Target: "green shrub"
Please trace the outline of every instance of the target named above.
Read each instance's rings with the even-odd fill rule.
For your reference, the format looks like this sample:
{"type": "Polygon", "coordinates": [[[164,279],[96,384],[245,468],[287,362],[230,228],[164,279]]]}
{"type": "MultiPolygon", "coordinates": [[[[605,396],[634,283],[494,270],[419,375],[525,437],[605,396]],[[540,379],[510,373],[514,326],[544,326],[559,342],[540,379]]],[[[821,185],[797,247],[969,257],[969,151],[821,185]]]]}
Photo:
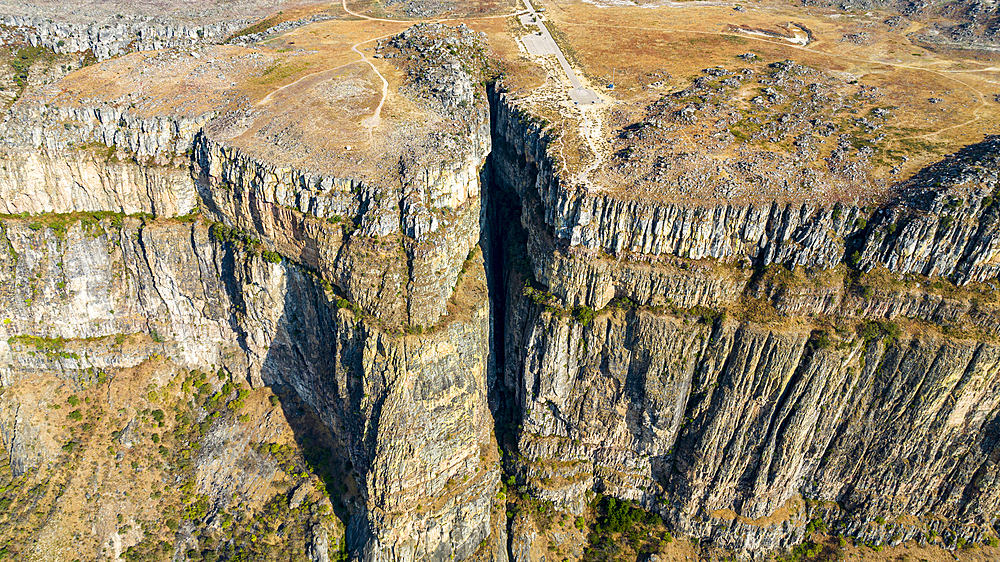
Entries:
{"type": "Polygon", "coordinates": [[[824,330],[814,330],[807,345],[815,350],[829,349],[832,345],[832,341],[828,332],[824,330]]]}
{"type": "Polygon", "coordinates": [[[867,344],[879,338],[883,338],[895,340],[899,338],[902,333],[897,323],[889,321],[871,320],[861,324],[858,331],[859,335],[867,344]]]}
{"type": "Polygon", "coordinates": [[[640,523],[652,524],[660,520],[657,515],[632,506],[627,502],[618,500],[612,497],[605,497],[605,509],[606,514],[600,522],[601,528],[605,531],[615,533],[620,533],[640,523]]]}
{"type": "Polygon", "coordinates": [[[261,254],[263,259],[268,262],[276,264],[281,263],[283,257],[279,253],[268,250],[264,250],[261,254]]]}
{"type": "Polygon", "coordinates": [[[80,410],[74,410],[67,415],[67,418],[73,421],[81,421],[83,416],[80,410]]]}
{"type": "Polygon", "coordinates": [[[805,531],[807,535],[809,535],[817,531],[823,532],[828,528],[822,518],[815,518],[807,524],[805,531]]]}
{"type": "Polygon", "coordinates": [[[691,309],[692,314],[697,315],[699,323],[704,324],[714,324],[718,320],[724,319],[724,313],[702,306],[696,306],[691,309]]]}
{"type": "Polygon", "coordinates": [[[596,315],[596,313],[592,308],[585,306],[577,306],[573,311],[573,318],[582,325],[585,326],[592,322],[596,315]]]}
{"type": "Polygon", "coordinates": [[[352,311],[357,319],[361,319],[363,312],[362,308],[358,305],[347,300],[343,298],[337,298],[336,302],[336,306],[339,308],[348,309],[352,311]]]}

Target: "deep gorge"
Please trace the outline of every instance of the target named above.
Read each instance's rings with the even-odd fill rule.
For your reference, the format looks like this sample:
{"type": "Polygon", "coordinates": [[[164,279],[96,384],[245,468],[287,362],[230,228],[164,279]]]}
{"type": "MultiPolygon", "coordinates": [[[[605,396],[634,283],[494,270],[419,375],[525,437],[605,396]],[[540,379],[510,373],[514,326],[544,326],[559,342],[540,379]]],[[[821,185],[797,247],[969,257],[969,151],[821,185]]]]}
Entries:
{"type": "MultiPolygon", "coordinates": [[[[537,560],[550,544],[568,543],[566,554],[583,550],[586,535],[572,528],[542,530],[527,509],[508,517],[505,500],[526,495],[575,517],[584,515],[598,491],[660,515],[675,535],[748,558],[802,543],[809,523],[821,517],[834,532],[876,545],[939,536],[982,544],[996,534],[1000,507],[1000,384],[1000,307],[977,288],[998,274],[997,138],[991,138],[914,177],[901,197],[871,211],[845,204],[678,205],[620,200],[570,184],[552,155],[544,128],[503,92],[502,83],[468,106],[469,138],[464,148],[409,159],[400,189],[292,169],[256,158],[212,137],[212,126],[144,122],[126,114],[62,113],[108,133],[102,146],[127,146],[133,157],[113,161],[51,141],[37,158],[24,159],[25,147],[7,148],[1,182],[5,252],[0,252],[7,348],[0,351],[0,384],[11,391],[0,396],[0,429],[12,472],[19,476],[55,463],[66,451],[41,429],[42,402],[24,399],[23,388],[51,375],[85,389],[94,371],[129,370],[166,356],[174,369],[210,366],[279,395],[285,417],[319,419],[350,498],[336,506],[349,552],[362,560],[537,560]],[[45,353],[42,344],[59,339],[61,351],[45,353]],[[46,196],[15,198],[36,188],[46,196]]],[[[201,489],[220,510],[233,502],[233,486],[211,477],[209,453],[195,453],[201,489]]],[[[43,110],[28,123],[57,122],[43,110]]]]}

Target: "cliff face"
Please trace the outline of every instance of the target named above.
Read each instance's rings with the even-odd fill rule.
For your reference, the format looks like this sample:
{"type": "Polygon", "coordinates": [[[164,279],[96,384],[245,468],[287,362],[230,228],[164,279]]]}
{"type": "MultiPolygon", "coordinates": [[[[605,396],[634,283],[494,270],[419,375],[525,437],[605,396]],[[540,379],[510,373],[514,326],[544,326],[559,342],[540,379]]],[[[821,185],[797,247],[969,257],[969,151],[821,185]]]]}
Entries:
{"type": "MultiPolygon", "coordinates": [[[[458,63],[449,66],[444,78],[467,86],[461,107],[446,94],[437,102],[468,127],[461,147],[441,153],[404,151],[398,158],[399,182],[335,177],[264,161],[212,135],[211,114],[195,119],[142,119],[114,109],[37,108],[10,124],[2,180],[4,251],[3,257],[4,349],[0,358],[0,388],[12,389],[3,395],[2,436],[13,475],[21,479],[65,462],[67,448],[36,419],[45,412],[23,390],[53,372],[70,386],[95,384],[99,373],[119,373],[164,358],[179,369],[222,369],[250,382],[253,392],[274,389],[290,421],[311,410],[329,433],[331,460],[314,470],[333,470],[330,493],[346,531],[345,546],[365,560],[446,560],[480,555],[505,559],[502,515],[493,503],[501,470],[485,388],[489,357],[490,308],[479,242],[481,215],[479,175],[491,143],[485,95],[473,96],[472,77],[458,63]]],[[[226,510],[229,500],[199,477],[199,490],[213,498],[209,510],[226,510]]],[[[313,560],[324,560],[337,541],[313,539],[313,560]]],[[[210,473],[218,461],[207,453],[196,456],[197,471],[210,473]]],[[[179,534],[173,548],[183,554],[185,545],[179,534]]]]}
{"type": "Polygon", "coordinates": [[[508,372],[519,400],[524,430],[517,443],[525,461],[521,469],[534,493],[582,514],[585,492],[593,487],[658,511],[683,532],[735,550],[756,551],[799,543],[811,511],[789,509],[801,496],[813,502],[836,502],[832,515],[842,526],[884,539],[899,533],[895,540],[914,538],[923,532],[919,525],[866,528],[877,516],[890,519],[901,514],[923,516],[922,525],[933,525],[942,517],[957,525],[991,525],[999,497],[989,483],[995,481],[996,349],[993,345],[916,335],[889,342],[846,342],[837,349],[814,349],[808,331],[725,321],[714,325],[646,311],[612,311],[584,326],[537,310],[515,317],[530,327],[509,340],[508,372]]]}
{"type": "Polygon", "coordinates": [[[489,149],[488,123],[483,116],[470,148],[444,161],[400,164],[407,172],[404,190],[368,184],[363,181],[307,173],[261,162],[201,135],[196,141],[195,160],[199,176],[199,189],[207,211],[219,220],[273,242],[279,252],[317,270],[343,290],[346,297],[393,328],[408,324],[431,327],[447,314],[446,307],[464,262],[479,239],[481,208],[479,202],[479,170],[489,149]]]}
{"type": "MultiPolygon", "coordinates": [[[[0,385],[11,388],[39,373],[56,372],[73,384],[95,371],[107,372],[139,365],[157,353],[183,366],[221,365],[262,385],[292,388],[342,440],[352,462],[365,506],[351,519],[352,546],[373,556],[404,560],[466,556],[489,534],[493,495],[498,477],[491,418],[484,404],[488,310],[480,258],[470,258],[456,294],[455,319],[431,334],[403,336],[387,334],[373,320],[341,307],[314,274],[290,262],[272,263],[236,244],[218,241],[203,223],[114,218],[91,223],[70,221],[63,232],[47,226],[34,231],[29,218],[4,221],[9,250],[4,256],[5,347],[0,385]],[[22,334],[50,341],[65,337],[72,351],[45,354],[33,339],[22,339],[22,334]],[[144,338],[148,343],[125,352],[104,342],[123,334],[144,338]]],[[[4,408],[14,416],[5,422],[5,443],[15,475],[60,457],[59,445],[32,431],[25,403],[4,408]]]]}
{"type": "MultiPolygon", "coordinates": [[[[979,541],[997,522],[998,399],[995,305],[990,287],[937,292],[940,276],[962,284],[994,278],[996,220],[991,197],[996,189],[996,140],[989,140],[921,173],[870,219],[864,209],[843,205],[827,208],[788,205],[687,207],[621,200],[568,186],[559,176],[541,129],[502,95],[497,96],[492,182],[524,229],[494,248],[508,268],[502,285],[504,314],[503,385],[519,458],[510,465],[533,495],[579,515],[586,512],[591,489],[633,501],[662,515],[680,532],[744,554],[794,545],[806,538],[805,524],[820,515],[839,530],[876,543],[922,538],[927,529],[949,530],[979,541]]],[[[533,559],[529,544],[517,559],[533,559]]]]}
{"type": "Polygon", "coordinates": [[[861,245],[861,262],[866,269],[883,265],[892,271],[950,278],[960,283],[992,280],[1000,271],[997,235],[998,210],[994,201],[998,185],[998,152],[1000,139],[993,137],[983,142],[966,148],[943,161],[929,167],[908,181],[899,200],[876,214],[861,245]]]}
{"type": "Polygon", "coordinates": [[[114,107],[50,107],[18,105],[4,123],[3,158],[4,164],[0,170],[0,212],[7,214],[67,213],[93,211],[105,211],[129,214],[144,213],[166,216],[186,215],[197,209],[196,189],[189,170],[188,158],[196,132],[211,118],[211,114],[190,118],[159,117],[145,119],[114,107]]]}

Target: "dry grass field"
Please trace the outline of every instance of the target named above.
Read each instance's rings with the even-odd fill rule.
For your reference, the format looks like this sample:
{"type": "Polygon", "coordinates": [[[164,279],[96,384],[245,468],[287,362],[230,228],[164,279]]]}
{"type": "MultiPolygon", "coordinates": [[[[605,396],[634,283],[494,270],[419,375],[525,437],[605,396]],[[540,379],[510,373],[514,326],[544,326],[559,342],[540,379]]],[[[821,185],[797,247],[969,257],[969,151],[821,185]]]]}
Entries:
{"type": "Polygon", "coordinates": [[[250,47],[222,45],[131,54],[72,71],[64,78],[43,76],[25,94],[29,103],[79,104],[112,103],[146,116],[221,114],[212,134],[265,159],[326,173],[379,176],[390,164],[384,158],[414,134],[434,128],[439,122],[398,93],[404,74],[392,64],[374,57],[376,41],[405,30],[413,20],[463,24],[488,35],[493,54],[506,68],[504,87],[524,106],[559,129],[558,153],[567,176],[622,197],[661,198],[680,202],[794,200],[873,202],[887,196],[894,185],[925,165],[1000,129],[1000,73],[987,56],[978,61],[973,50],[941,55],[910,42],[908,36],[926,25],[875,12],[848,14],[775,2],[744,3],[586,0],[541,0],[548,28],[582,79],[607,101],[598,108],[575,108],[553,57],[529,56],[519,39],[530,31],[509,15],[522,6],[510,0],[478,0],[474,2],[380,2],[354,0],[345,4],[290,3],[254,6],[264,15],[248,32],[319,13],[336,18],[298,27],[250,47]],[[434,12],[421,20],[410,18],[415,9],[434,12]]]}
{"type": "Polygon", "coordinates": [[[558,84],[524,92],[526,106],[565,129],[560,150],[570,174],[600,161],[591,179],[596,187],[627,197],[658,197],[684,201],[769,199],[866,202],[886,196],[892,185],[929,163],[1000,129],[1000,111],[994,96],[1000,91],[1000,72],[989,59],[949,58],[911,44],[907,37],[920,23],[901,24],[884,13],[845,14],[778,3],[721,4],[713,2],[645,2],[639,4],[572,0],[542,1],[549,27],[572,64],[612,103],[585,112],[553,102],[565,88],[558,84]],[[588,143],[575,130],[590,121],[600,126],[600,142],[588,143]]]}
{"type": "MultiPolygon", "coordinates": [[[[26,103],[48,103],[62,106],[107,103],[125,107],[140,116],[179,115],[191,117],[211,112],[224,116],[215,124],[215,135],[261,158],[303,168],[344,174],[364,167],[366,161],[384,154],[386,145],[402,138],[407,128],[426,125],[427,116],[400,95],[389,95],[382,111],[383,125],[373,129],[362,125],[365,119],[373,114],[381,98],[381,79],[352,47],[368,53],[369,61],[376,39],[406,30],[407,24],[366,21],[329,20],[297,28],[253,48],[225,45],[179,50],[137,53],[85,67],[54,83],[29,93],[26,103]]],[[[382,61],[374,60],[395,94],[403,76],[382,61]]]]}

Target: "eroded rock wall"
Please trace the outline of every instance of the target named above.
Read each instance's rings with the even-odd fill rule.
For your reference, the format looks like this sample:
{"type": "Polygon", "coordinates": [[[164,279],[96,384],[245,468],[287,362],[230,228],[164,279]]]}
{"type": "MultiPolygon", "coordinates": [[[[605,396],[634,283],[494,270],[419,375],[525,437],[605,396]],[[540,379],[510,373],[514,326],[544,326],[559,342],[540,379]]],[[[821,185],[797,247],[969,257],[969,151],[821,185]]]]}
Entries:
{"type": "MultiPolygon", "coordinates": [[[[585,513],[589,491],[602,491],[660,513],[676,531],[749,556],[801,542],[807,520],[822,514],[840,531],[876,543],[921,539],[928,528],[978,539],[997,522],[997,479],[1000,361],[995,343],[997,306],[956,290],[952,296],[932,288],[941,277],[957,283],[984,282],[987,298],[994,271],[996,140],[989,140],[918,176],[869,220],[868,210],[841,204],[831,208],[783,205],[679,207],[670,203],[620,201],[607,194],[569,186],[559,175],[543,129],[504,95],[497,95],[492,177],[495,190],[507,191],[521,222],[520,246],[504,250],[502,383],[516,432],[518,460],[510,464],[533,496],[578,514],[585,513]],[[972,331],[941,333],[958,324],[972,326],[972,331]],[[803,268],[813,276],[789,282],[803,268]],[[875,524],[907,516],[909,523],[875,524]]],[[[534,560],[527,547],[516,559],[534,560]]]]}
{"type": "MultiPolygon", "coordinates": [[[[485,391],[489,313],[481,259],[471,259],[459,290],[462,303],[451,322],[430,333],[415,336],[385,333],[373,320],[336,306],[336,296],[326,290],[319,277],[287,259],[275,264],[237,243],[216,241],[206,223],[164,219],[147,222],[127,217],[88,224],[74,222],[62,234],[51,228],[31,229],[31,219],[4,220],[8,251],[3,254],[4,347],[0,360],[0,386],[10,386],[34,372],[58,372],[71,381],[141,363],[153,354],[165,355],[181,365],[223,365],[259,384],[291,387],[346,444],[366,504],[356,512],[348,539],[374,559],[417,560],[468,556],[490,533],[492,504],[499,473],[485,391]],[[59,337],[60,350],[46,352],[45,346],[59,337]],[[119,335],[141,343],[122,344],[119,335]]],[[[32,432],[25,404],[8,405],[4,441],[16,470],[23,471],[60,454],[57,445],[32,432]]]]}
{"type": "Polygon", "coordinates": [[[1000,497],[991,483],[996,481],[998,390],[998,351],[995,345],[915,334],[892,341],[848,341],[832,349],[814,349],[808,329],[729,322],[705,324],[693,319],[645,311],[617,310],[602,314],[588,326],[539,310],[524,299],[521,308],[522,331],[510,340],[507,376],[518,395],[523,427],[517,446],[527,460],[523,467],[533,493],[582,514],[587,490],[596,489],[637,502],[666,516],[681,533],[710,539],[723,547],[756,552],[799,543],[808,515],[805,509],[789,513],[787,507],[801,496],[815,502],[838,502],[845,510],[837,515],[861,527],[878,517],[889,518],[901,514],[944,519],[958,527],[992,525],[1000,497]]]}
{"type": "MultiPolygon", "coordinates": [[[[809,203],[742,205],[708,202],[700,206],[620,199],[613,194],[574,184],[560,176],[560,161],[548,152],[549,137],[541,125],[502,93],[495,94],[496,165],[536,219],[538,226],[532,234],[560,248],[571,248],[590,255],[634,256],[644,261],[668,255],[693,260],[709,258],[728,263],[745,262],[756,267],[777,264],[829,269],[851,258],[850,254],[857,250],[856,264],[865,269],[884,267],[896,273],[917,273],[952,279],[959,283],[982,282],[996,277],[1000,250],[996,248],[997,221],[993,195],[997,188],[996,158],[1000,141],[992,137],[926,169],[900,187],[900,193],[869,220],[869,210],[843,202],[824,207],[809,203]]],[[[579,289],[569,299],[597,307],[605,306],[606,287],[579,289]]],[[[558,284],[550,260],[540,256],[534,265],[536,278],[547,285],[558,284]]]]}
{"type": "Polygon", "coordinates": [[[3,123],[3,165],[0,169],[0,214],[64,213],[102,211],[130,214],[147,213],[163,216],[184,215],[196,210],[198,205],[195,183],[190,173],[190,155],[196,133],[213,115],[208,114],[192,118],[176,117],[143,118],[111,106],[79,107],[53,107],[18,104],[3,123]]]}

